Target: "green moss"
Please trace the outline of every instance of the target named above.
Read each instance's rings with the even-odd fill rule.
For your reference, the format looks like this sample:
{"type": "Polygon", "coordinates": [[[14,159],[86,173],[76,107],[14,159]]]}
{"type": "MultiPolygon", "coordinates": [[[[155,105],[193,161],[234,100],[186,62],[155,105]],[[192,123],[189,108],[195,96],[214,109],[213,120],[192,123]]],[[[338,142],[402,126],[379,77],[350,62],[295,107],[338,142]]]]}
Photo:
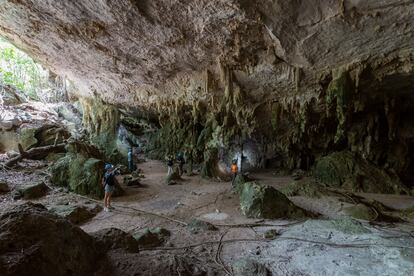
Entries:
{"type": "Polygon", "coordinates": [[[355,89],[354,88],[348,72],[343,70],[340,70],[334,74],[333,79],[329,85],[326,92],[326,103],[328,107],[328,114],[331,105],[335,102],[336,104],[336,115],[338,122],[337,131],[335,137],[335,142],[337,142],[341,139],[343,139],[347,123],[349,119],[351,108],[352,110],[352,100],[353,94],[355,89]]]}
{"type": "Polygon", "coordinates": [[[402,184],[398,176],[389,173],[377,167],[361,157],[357,154],[352,153],[348,151],[342,151],[330,154],[318,160],[313,172],[316,179],[327,186],[338,188],[342,188],[357,192],[384,193],[408,194],[409,190],[402,184]]]}
{"type": "Polygon", "coordinates": [[[377,219],[379,214],[377,213],[375,209],[369,207],[363,204],[357,204],[357,205],[345,208],[344,210],[345,214],[346,214],[354,218],[369,221],[373,221],[377,219]]]}
{"type": "Polygon", "coordinates": [[[25,128],[21,128],[19,134],[19,143],[24,147],[22,148],[26,150],[34,146],[38,143],[38,140],[36,138],[36,133],[38,132],[39,128],[37,127],[23,127],[25,128]]]}
{"type": "Polygon", "coordinates": [[[264,218],[268,219],[285,218],[297,218],[306,216],[308,213],[304,210],[296,206],[283,194],[272,187],[267,185],[263,185],[253,182],[246,182],[243,186],[240,196],[240,206],[243,214],[250,218],[264,218]]]}
{"type": "Polygon", "coordinates": [[[359,222],[355,220],[348,217],[343,217],[338,219],[330,221],[331,226],[335,229],[340,231],[346,234],[359,234],[370,233],[371,231],[366,228],[359,222]]]}
{"type": "Polygon", "coordinates": [[[101,198],[104,192],[101,183],[103,172],[103,168],[104,164],[101,160],[93,158],[87,158],[79,154],[67,154],[66,156],[58,160],[51,168],[51,172],[52,176],[51,180],[54,185],[63,186],[76,193],[84,195],[89,195],[101,198]]]}
{"type": "Polygon", "coordinates": [[[312,179],[306,178],[308,179],[297,180],[299,181],[294,181],[281,188],[280,191],[287,196],[302,196],[314,198],[318,198],[326,192],[323,189],[320,184],[312,179]]]}

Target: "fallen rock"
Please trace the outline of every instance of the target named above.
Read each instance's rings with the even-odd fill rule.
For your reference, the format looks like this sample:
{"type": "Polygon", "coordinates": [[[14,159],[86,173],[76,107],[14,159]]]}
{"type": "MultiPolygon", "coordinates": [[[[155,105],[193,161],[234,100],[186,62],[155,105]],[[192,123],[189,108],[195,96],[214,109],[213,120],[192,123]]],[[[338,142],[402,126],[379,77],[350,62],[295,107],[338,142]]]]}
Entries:
{"type": "Polygon", "coordinates": [[[267,268],[263,265],[259,263],[254,260],[248,258],[244,258],[236,261],[232,265],[234,276],[266,276],[271,275],[267,268]]]}
{"type": "Polygon", "coordinates": [[[124,184],[127,186],[139,186],[141,185],[140,180],[140,178],[129,176],[125,176],[124,179],[124,184]]]}
{"type": "Polygon", "coordinates": [[[271,239],[271,240],[275,239],[279,236],[280,236],[279,230],[278,232],[276,229],[272,229],[267,231],[263,234],[263,237],[266,239],[271,239]]]}
{"type": "Polygon", "coordinates": [[[8,182],[2,182],[4,181],[0,182],[0,194],[2,193],[6,193],[10,191],[10,189],[7,183],[8,182]]]}
{"type": "Polygon", "coordinates": [[[58,215],[63,217],[67,219],[71,222],[75,224],[81,224],[89,220],[102,210],[102,207],[96,204],[93,204],[89,205],[58,205],[52,206],[49,210],[58,215]]]}
{"type": "Polygon", "coordinates": [[[50,189],[44,182],[38,182],[38,183],[19,189],[19,191],[24,199],[36,199],[45,196],[50,189]]]}
{"type": "Polygon", "coordinates": [[[312,214],[296,206],[283,194],[271,186],[265,185],[261,185],[255,182],[246,182],[243,186],[240,196],[240,204],[242,213],[249,218],[264,218],[268,219],[283,218],[297,218],[311,215],[312,214]]]}
{"type": "Polygon", "coordinates": [[[91,235],[97,243],[100,249],[106,251],[114,249],[124,249],[129,252],[133,253],[137,253],[139,250],[139,242],[131,235],[119,229],[115,228],[109,228],[107,229],[103,229],[93,233],[91,235]]]}
{"type": "Polygon", "coordinates": [[[158,246],[162,244],[169,238],[171,234],[169,230],[162,228],[158,227],[156,228],[150,229],[148,228],[143,230],[143,232],[134,234],[133,236],[141,247],[154,247],[158,246]]]}
{"type": "Polygon", "coordinates": [[[187,229],[193,234],[197,234],[201,232],[212,231],[214,231],[218,229],[212,224],[208,222],[197,219],[192,219],[188,225],[187,224],[187,229]]]}
{"type": "Polygon", "coordinates": [[[0,218],[0,275],[51,275],[93,275],[98,269],[102,267],[99,262],[105,258],[96,247],[92,238],[82,230],[70,223],[66,220],[47,211],[47,209],[41,205],[28,202],[24,204],[3,209],[0,218]]]}

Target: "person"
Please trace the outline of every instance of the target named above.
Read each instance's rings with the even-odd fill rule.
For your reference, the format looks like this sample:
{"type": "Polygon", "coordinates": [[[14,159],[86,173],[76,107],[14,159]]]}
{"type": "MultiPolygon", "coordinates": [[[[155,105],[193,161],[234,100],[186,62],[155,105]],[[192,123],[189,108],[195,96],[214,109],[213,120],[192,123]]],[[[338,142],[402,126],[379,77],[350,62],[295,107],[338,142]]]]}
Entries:
{"type": "Polygon", "coordinates": [[[133,153],[133,152],[132,148],[129,148],[128,153],[128,168],[130,172],[133,172],[134,170],[133,153]]]}
{"type": "Polygon", "coordinates": [[[105,165],[105,173],[103,178],[102,183],[104,187],[105,194],[104,199],[104,212],[109,212],[111,208],[112,210],[111,203],[111,197],[113,192],[115,188],[115,184],[116,180],[115,175],[117,174],[117,170],[115,169],[113,165],[109,163],[105,165]]]}
{"type": "Polygon", "coordinates": [[[237,160],[238,159],[234,159],[232,162],[231,168],[232,178],[232,186],[234,189],[234,183],[237,176],[238,171],[237,160]]]}
{"type": "Polygon", "coordinates": [[[167,158],[168,173],[166,174],[169,176],[173,174],[173,168],[174,162],[172,154],[171,156],[170,154],[167,158]]]}
{"type": "Polygon", "coordinates": [[[179,152],[177,156],[177,159],[179,171],[179,175],[182,176],[183,174],[183,169],[185,162],[185,160],[182,152],[179,152]]]}

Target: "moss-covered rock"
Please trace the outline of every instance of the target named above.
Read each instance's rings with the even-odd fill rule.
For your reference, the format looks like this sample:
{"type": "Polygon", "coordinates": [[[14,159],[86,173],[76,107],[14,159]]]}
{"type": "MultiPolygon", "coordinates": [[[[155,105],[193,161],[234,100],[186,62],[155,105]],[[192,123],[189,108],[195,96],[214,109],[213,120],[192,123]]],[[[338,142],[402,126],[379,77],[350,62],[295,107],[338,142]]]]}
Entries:
{"type": "Polygon", "coordinates": [[[359,222],[349,217],[345,216],[334,220],[329,221],[331,227],[342,232],[346,234],[359,234],[370,233],[371,231],[365,227],[359,222]]]}
{"type": "Polygon", "coordinates": [[[357,204],[357,205],[345,208],[344,210],[345,214],[346,214],[356,219],[366,220],[367,221],[373,221],[377,219],[379,215],[377,211],[373,208],[371,208],[363,204],[357,204]]]}
{"type": "Polygon", "coordinates": [[[263,185],[253,182],[246,182],[243,186],[240,196],[240,204],[242,213],[250,218],[264,218],[268,219],[285,218],[295,218],[304,217],[311,214],[306,211],[296,206],[283,194],[271,186],[263,185]]]}
{"type": "Polygon", "coordinates": [[[318,198],[325,194],[326,192],[322,186],[316,181],[311,178],[305,178],[307,179],[303,179],[296,181],[294,181],[281,188],[280,191],[281,192],[287,196],[303,196],[315,198],[318,198]]]}
{"type": "Polygon", "coordinates": [[[58,160],[51,168],[52,175],[51,180],[54,185],[67,187],[73,192],[84,195],[89,195],[101,198],[103,197],[104,191],[101,182],[103,174],[104,162],[101,160],[94,158],[87,158],[82,155],[70,153],[58,160]]]}
{"type": "Polygon", "coordinates": [[[401,182],[398,176],[377,167],[358,155],[347,151],[342,151],[340,152],[336,152],[319,159],[314,170],[314,176],[322,183],[328,186],[336,188],[342,188],[358,192],[383,193],[410,194],[410,191],[401,182]]]}

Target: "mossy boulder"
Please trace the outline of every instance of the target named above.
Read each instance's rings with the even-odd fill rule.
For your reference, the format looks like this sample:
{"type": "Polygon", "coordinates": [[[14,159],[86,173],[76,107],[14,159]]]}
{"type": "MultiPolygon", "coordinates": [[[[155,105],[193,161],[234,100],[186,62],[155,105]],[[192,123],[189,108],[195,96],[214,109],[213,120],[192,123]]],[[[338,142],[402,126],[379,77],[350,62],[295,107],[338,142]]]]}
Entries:
{"type": "Polygon", "coordinates": [[[255,182],[248,182],[244,184],[240,196],[240,204],[242,213],[249,218],[263,218],[267,219],[286,218],[295,218],[304,217],[311,214],[306,211],[296,206],[282,193],[270,186],[266,185],[262,185],[255,182]]]}
{"type": "Polygon", "coordinates": [[[369,221],[375,221],[378,217],[379,215],[377,211],[373,208],[371,208],[363,204],[358,204],[353,206],[345,208],[344,210],[345,214],[346,214],[356,219],[364,220],[369,221]]]}
{"type": "Polygon", "coordinates": [[[19,131],[19,142],[25,150],[26,150],[36,145],[38,142],[37,138],[35,136],[39,129],[39,127],[35,127],[27,126],[25,127],[21,127],[19,131]]]}
{"type": "Polygon", "coordinates": [[[302,196],[314,198],[318,198],[325,194],[324,188],[317,182],[312,179],[308,178],[304,179],[300,180],[294,181],[281,188],[280,191],[287,196],[302,196]]]}
{"type": "Polygon", "coordinates": [[[93,158],[87,158],[78,154],[67,154],[66,156],[58,160],[51,168],[52,177],[51,178],[52,183],[59,186],[68,187],[70,191],[84,195],[89,195],[101,198],[105,194],[101,183],[103,174],[104,162],[101,160],[93,158]]]}
{"type": "Polygon", "coordinates": [[[349,151],[342,151],[340,152],[336,152],[319,159],[314,169],[314,175],[317,180],[330,187],[347,189],[352,191],[374,193],[385,193],[406,194],[410,193],[409,189],[402,184],[398,176],[392,173],[379,168],[364,159],[360,156],[349,151]]]}

